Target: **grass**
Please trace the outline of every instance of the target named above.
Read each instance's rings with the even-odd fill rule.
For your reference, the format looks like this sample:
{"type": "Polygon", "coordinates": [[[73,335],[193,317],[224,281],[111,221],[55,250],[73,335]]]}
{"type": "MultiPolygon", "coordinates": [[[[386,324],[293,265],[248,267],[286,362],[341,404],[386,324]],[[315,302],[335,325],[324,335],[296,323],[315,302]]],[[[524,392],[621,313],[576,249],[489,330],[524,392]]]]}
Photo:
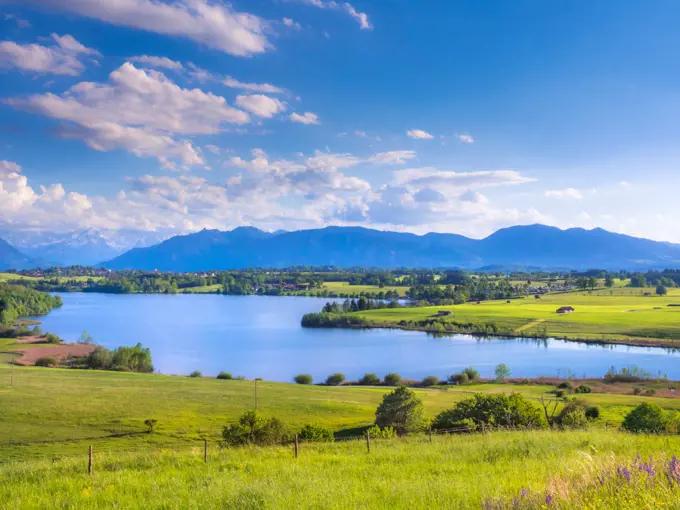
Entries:
{"type": "Polygon", "coordinates": [[[219,284],[215,284],[213,285],[209,285],[193,287],[182,289],[179,292],[187,294],[210,293],[215,293],[221,291],[223,286],[219,284]]]}
{"type": "Polygon", "coordinates": [[[680,303],[680,289],[670,289],[668,296],[660,297],[653,294],[653,289],[614,288],[593,291],[543,295],[541,299],[531,297],[513,300],[484,301],[479,304],[467,303],[462,305],[399,309],[387,309],[359,312],[360,316],[376,327],[396,327],[400,321],[421,321],[429,318],[439,310],[450,310],[454,313],[444,319],[461,323],[482,324],[494,323],[527,336],[542,336],[545,327],[546,335],[570,339],[667,346],[680,346],[680,307],[672,307],[667,305],[680,303]],[[572,305],[576,311],[569,314],[560,315],[555,313],[558,307],[572,305]],[[651,292],[652,296],[643,296],[643,292],[651,292]]]}
{"type": "MultiPolygon", "coordinates": [[[[27,280],[38,281],[42,280],[51,281],[56,278],[50,277],[45,278],[28,276],[10,273],[0,272],[0,282],[5,281],[27,280]]],[[[57,277],[56,279],[61,283],[65,283],[70,281],[85,282],[89,280],[98,281],[104,279],[104,277],[98,276],[70,276],[66,277],[57,277]]]]}
{"type": "Polygon", "coordinates": [[[615,508],[620,509],[673,508],[677,499],[677,483],[664,477],[670,455],[680,450],[680,437],[642,436],[600,431],[572,432],[501,432],[468,436],[435,436],[430,444],[425,437],[374,441],[369,455],[363,441],[349,441],[333,444],[301,444],[299,459],[294,459],[291,447],[212,449],[205,464],[200,447],[188,447],[178,451],[160,450],[128,453],[95,448],[94,475],[88,476],[86,449],[75,456],[0,465],[0,499],[6,508],[151,508],[268,509],[281,508],[368,509],[493,508],[615,508]],[[658,474],[653,478],[635,467],[635,452],[645,461],[654,456],[658,474]],[[629,482],[615,472],[623,466],[633,472],[629,482]]]}
{"type": "MultiPolygon", "coordinates": [[[[396,291],[401,296],[405,296],[409,287],[401,286],[386,286],[382,287],[371,285],[351,285],[347,282],[324,282],[320,290],[327,290],[332,293],[343,294],[377,293],[379,292],[396,291]]],[[[312,293],[319,290],[320,289],[315,289],[312,293]]]]}

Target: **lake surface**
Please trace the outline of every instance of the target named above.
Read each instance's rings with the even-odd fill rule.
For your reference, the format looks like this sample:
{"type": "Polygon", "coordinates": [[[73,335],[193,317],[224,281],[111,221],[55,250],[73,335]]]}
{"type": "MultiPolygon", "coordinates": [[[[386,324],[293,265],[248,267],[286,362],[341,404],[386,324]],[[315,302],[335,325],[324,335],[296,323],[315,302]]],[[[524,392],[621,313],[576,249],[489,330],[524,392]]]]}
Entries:
{"type": "Polygon", "coordinates": [[[468,366],[473,366],[484,376],[491,376],[497,363],[507,363],[515,377],[564,376],[570,371],[576,376],[603,376],[609,367],[638,366],[654,374],[659,372],[680,380],[680,354],[657,348],[618,346],[600,346],[557,340],[509,339],[482,339],[461,335],[439,338],[420,332],[381,330],[303,329],[299,326],[303,313],[320,311],[327,298],[204,295],[123,295],[80,293],[59,294],[65,305],[41,318],[43,330],[56,334],[68,341],[76,341],[86,329],[98,344],[111,348],[140,342],[151,349],[154,365],[158,371],[170,374],[187,374],[198,369],[205,375],[214,375],[223,370],[250,378],[260,377],[272,381],[290,381],[295,374],[310,373],[317,382],[336,370],[355,380],[368,371],[382,376],[392,370],[412,380],[435,375],[443,378],[468,366]]]}

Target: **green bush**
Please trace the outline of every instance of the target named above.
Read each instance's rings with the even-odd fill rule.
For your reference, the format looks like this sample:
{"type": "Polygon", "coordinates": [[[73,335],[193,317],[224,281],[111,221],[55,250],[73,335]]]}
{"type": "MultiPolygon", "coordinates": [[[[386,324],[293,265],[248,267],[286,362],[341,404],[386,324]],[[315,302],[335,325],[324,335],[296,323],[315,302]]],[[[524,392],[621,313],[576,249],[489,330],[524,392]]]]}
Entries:
{"type": "Polygon", "coordinates": [[[557,424],[564,428],[587,428],[588,424],[588,420],[586,414],[586,403],[582,400],[575,399],[567,403],[563,408],[555,420],[557,424]]]}
{"type": "Polygon", "coordinates": [[[659,406],[653,403],[643,402],[636,407],[626,415],[622,424],[622,429],[632,432],[659,433],[665,430],[669,420],[666,412],[659,406]]]}
{"type": "Polygon", "coordinates": [[[570,381],[566,381],[557,385],[557,388],[567,390],[571,390],[573,389],[573,385],[570,381]]]}
{"type": "Polygon", "coordinates": [[[113,361],[113,353],[109,350],[102,346],[96,346],[92,352],[88,355],[85,362],[88,367],[92,369],[105,370],[110,369],[112,365],[113,361]]]}
{"type": "Polygon", "coordinates": [[[384,378],[384,384],[387,386],[397,386],[400,384],[401,380],[402,379],[400,375],[396,373],[388,373],[384,378]]]}
{"type": "Polygon", "coordinates": [[[222,380],[232,380],[233,378],[232,374],[223,371],[219,373],[216,378],[222,380]]]}
{"type": "Polygon", "coordinates": [[[307,374],[299,374],[294,377],[294,381],[298,384],[300,384],[309,385],[313,383],[313,378],[311,375],[307,374]]]}
{"type": "Polygon", "coordinates": [[[565,395],[565,391],[563,390],[555,390],[554,393],[555,394],[557,398],[563,398],[565,395]]]}
{"type": "Polygon", "coordinates": [[[194,378],[201,378],[202,376],[202,372],[197,370],[195,371],[193,371],[190,375],[189,373],[189,377],[194,378]]]}
{"type": "Polygon", "coordinates": [[[428,376],[424,378],[422,382],[422,386],[427,387],[433,386],[438,384],[439,382],[439,378],[435,376],[428,376]]]}
{"type": "Polygon", "coordinates": [[[467,374],[469,380],[472,381],[479,380],[480,376],[478,371],[471,367],[468,367],[462,371],[467,374]]]}
{"type": "Polygon", "coordinates": [[[384,396],[381,403],[376,410],[376,418],[375,423],[379,428],[392,427],[400,434],[415,432],[423,429],[425,422],[422,402],[413,391],[404,386],[400,386],[384,396]]]}
{"type": "Polygon", "coordinates": [[[224,427],[222,435],[226,445],[234,446],[247,445],[269,445],[280,444],[288,440],[289,436],[285,426],[278,418],[267,418],[262,416],[256,411],[246,411],[240,418],[238,422],[230,426],[224,427]]]}
{"type": "Polygon", "coordinates": [[[376,386],[380,384],[380,379],[376,374],[372,373],[367,373],[357,382],[361,385],[370,386],[376,386]]]}
{"type": "Polygon", "coordinates": [[[585,416],[590,420],[595,420],[599,419],[600,415],[600,409],[596,406],[590,406],[586,408],[585,412],[585,416]]]}
{"type": "Polygon", "coordinates": [[[299,434],[299,438],[304,441],[311,442],[332,442],[335,440],[333,432],[329,429],[321,426],[310,424],[306,424],[301,430],[299,434]]]}
{"type": "Polygon", "coordinates": [[[366,435],[368,435],[372,438],[381,439],[391,439],[397,437],[397,431],[392,427],[387,427],[381,428],[377,425],[373,425],[368,429],[366,431],[366,435]]]}
{"type": "Polygon", "coordinates": [[[592,392],[592,388],[590,386],[584,385],[579,385],[575,390],[576,393],[585,394],[590,393],[592,392]]]}
{"type": "Polygon", "coordinates": [[[642,393],[642,388],[638,387],[634,387],[633,391],[634,395],[640,395],[638,394],[642,393]]]}
{"type": "Polygon", "coordinates": [[[461,385],[466,384],[469,380],[469,378],[466,372],[462,372],[460,373],[454,374],[449,377],[449,382],[452,384],[461,385]]]}
{"type": "Polygon", "coordinates": [[[58,362],[56,358],[52,357],[42,357],[38,359],[37,359],[35,363],[35,366],[42,367],[54,367],[58,365],[58,362]]]}
{"type": "Polygon", "coordinates": [[[342,384],[345,380],[345,375],[341,373],[336,373],[329,375],[326,380],[326,385],[333,386],[338,386],[342,384]]]}
{"type": "Polygon", "coordinates": [[[467,427],[475,430],[483,425],[498,426],[527,427],[544,427],[545,423],[541,411],[518,393],[513,393],[509,395],[499,394],[478,394],[459,402],[451,409],[443,412],[436,416],[432,426],[437,429],[447,429],[467,427]]]}
{"type": "Polygon", "coordinates": [[[45,338],[46,342],[50,344],[60,344],[62,341],[62,339],[56,335],[52,333],[46,333],[45,338]]]}

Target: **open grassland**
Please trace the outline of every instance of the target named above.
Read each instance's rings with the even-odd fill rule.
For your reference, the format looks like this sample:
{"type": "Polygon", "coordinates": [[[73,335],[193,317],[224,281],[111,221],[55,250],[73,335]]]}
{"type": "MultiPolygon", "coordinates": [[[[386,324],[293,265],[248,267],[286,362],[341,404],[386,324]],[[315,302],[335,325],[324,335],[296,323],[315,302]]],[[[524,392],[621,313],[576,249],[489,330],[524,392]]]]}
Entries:
{"type": "MultiPolygon", "coordinates": [[[[82,452],[86,445],[93,444],[100,448],[136,449],[185,446],[205,437],[213,441],[220,437],[223,426],[234,422],[245,411],[256,406],[256,390],[254,381],[224,380],[143,374],[61,369],[0,366],[0,461],[82,452]],[[146,419],[157,419],[156,434],[144,434],[146,419]]],[[[389,388],[349,386],[333,387],[262,382],[257,383],[257,407],[266,415],[278,417],[294,430],[308,423],[323,425],[342,435],[354,435],[373,422],[375,409],[389,388]]],[[[594,393],[577,396],[601,408],[601,417],[594,428],[615,428],[633,407],[643,401],[654,402],[669,410],[680,411],[680,399],[667,389],[675,383],[649,382],[644,385],[656,388],[657,396],[633,395],[633,385],[607,385],[588,381],[594,393]]],[[[433,416],[477,392],[519,392],[536,402],[542,396],[554,398],[549,392],[555,387],[547,384],[502,384],[482,383],[416,391],[424,402],[426,416],[433,416]]]]}
{"type": "Polygon", "coordinates": [[[0,272],[0,282],[23,280],[32,281],[39,281],[43,280],[48,281],[54,281],[55,279],[61,283],[66,283],[70,281],[85,282],[90,280],[97,281],[104,279],[102,276],[79,276],[57,277],[50,277],[44,278],[28,276],[10,273],[0,272]]]}
{"type": "Polygon", "coordinates": [[[342,294],[376,293],[381,292],[396,291],[401,296],[405,296],[408,289],[408,287],[402,286],[387,286],[381,287],[373,285],[351,285],[347,282],[324,282],[321,289],[315,289],[310,292],[315,293],[320,290],[326,290],[331,293],[342,294]]]}
{"type": "Polygon", "coordinates": [[[213,285],[209,285],[193,287],[184,288],[179,290],[179,292],[189,294],[212,293],[213,294],[222,290],[223,286],[219,284],[215,284],[213,285]]]}
{"type": "Polygon", "coordinates": [[[680,289],[669,289],[669,295],[662,297],[654,295],[652,289],[615,288],[592,291],[542,295],[541,300],[533,297],[510,300],[487,301],[451,306],[374,310],[356,313],[375,327],[398,327],[401,321],[423,321],[429,319],[440,310],[450,310],[453,314],[440,320],[469,324],[492,324],[511,329],[517,334],[528,336],[549,336],[571,339],[680,347],[680,306],[668,306],[680,303],[680,289]],[[575,313],[557,314],[556,310],[563,306],[575,307],[575,313]],[[653,294],[644,297],[645,292],[653,294]]]}
{"type": "Polygon", "coordinates": [[[95,448],[93,475],[87,475],[87,456],[83,450],[78,455],[0,465],[0,500],[6,508],[38,509],[51,508],[152,508],[267,509],[290,508],[339,509],[524,508],[606,509],[677,508],[680,501],[672,456],[680,451],[679,436],[647,436],[603,431],[535,432],[500,432],[461,436],[435,436],[430,443],[425,436],[373,441],[370,454],[362,440],[330,444],[302,444],[297,459],[289,447],[211,449],[205,464],[202,448],[125,453],[95,448]]]}

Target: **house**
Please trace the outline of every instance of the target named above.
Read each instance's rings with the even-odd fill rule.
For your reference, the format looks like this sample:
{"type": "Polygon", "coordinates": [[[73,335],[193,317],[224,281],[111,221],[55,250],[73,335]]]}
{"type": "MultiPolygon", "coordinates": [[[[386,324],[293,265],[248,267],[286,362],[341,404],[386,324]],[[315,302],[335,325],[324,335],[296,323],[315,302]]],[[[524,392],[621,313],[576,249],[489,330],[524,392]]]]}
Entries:
{"type": "Polygon", "coordinates": [[[575,311],[575,310],[573,307],[569,306],[565,306],[556,310],[556,313],[560,314],[571,313],[575,311]]]}

